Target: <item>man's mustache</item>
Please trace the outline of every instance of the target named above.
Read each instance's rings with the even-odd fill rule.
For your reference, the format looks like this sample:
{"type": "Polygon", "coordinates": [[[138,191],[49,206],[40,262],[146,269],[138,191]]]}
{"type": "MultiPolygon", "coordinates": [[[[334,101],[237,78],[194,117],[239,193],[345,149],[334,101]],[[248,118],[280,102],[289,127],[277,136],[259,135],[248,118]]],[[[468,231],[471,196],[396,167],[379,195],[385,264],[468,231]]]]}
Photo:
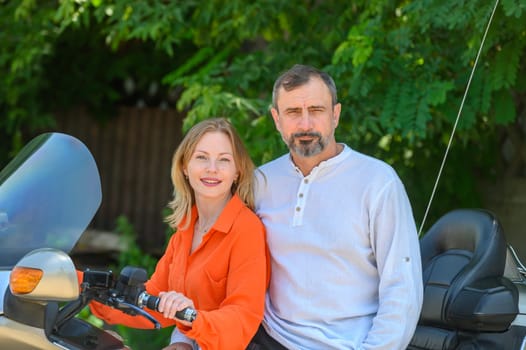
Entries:
{"type": "Polygon", "coordinates": [[[295,140],[295,138],[306,137],[314,137],[321,138],[321,133],[317,132],[300,132],[292,134],[292,136],[295,140]]]}

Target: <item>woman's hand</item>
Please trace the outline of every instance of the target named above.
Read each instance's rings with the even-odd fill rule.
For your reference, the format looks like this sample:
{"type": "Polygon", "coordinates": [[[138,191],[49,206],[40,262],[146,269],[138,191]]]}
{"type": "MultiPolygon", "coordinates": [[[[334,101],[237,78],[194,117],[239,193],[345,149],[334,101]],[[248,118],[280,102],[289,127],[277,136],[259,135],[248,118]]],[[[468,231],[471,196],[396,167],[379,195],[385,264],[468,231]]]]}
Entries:
{"type": "Polygon", "coordinates": [[[158,310],[162,313],[165,318],[176,319],[182,324],[186,326],[191,327],[193,323],[183,320],[181,320],[175,317],[175,313],[184,309],[187,307],[195,308],[193,301],[182,294],[174,291],[168,292],[160,292],[159,294],[160,302],[159,300],[158,310]]]}
{"type": "Polygon", "coordinates": [[[169,345],[168,346],[163,348],[162,350],[192,350],[192,346],[189,344],[181,342],[177,342],[169,345]]]}

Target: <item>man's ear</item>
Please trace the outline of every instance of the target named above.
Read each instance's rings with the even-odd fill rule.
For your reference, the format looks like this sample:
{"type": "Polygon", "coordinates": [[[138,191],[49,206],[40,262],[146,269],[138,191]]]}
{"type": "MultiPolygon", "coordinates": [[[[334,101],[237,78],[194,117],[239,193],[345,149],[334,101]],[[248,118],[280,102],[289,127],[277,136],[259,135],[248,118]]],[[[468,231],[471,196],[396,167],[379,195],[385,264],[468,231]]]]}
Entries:
{"type": "Polygon", "coordinates": [[[336,127],[338,126],[341,110],[341,103],[338,103],[334,105],[333,110],[333,115],[334,127],[336,127]]]}
{"type": "Polygon", "coordinates": [[[279,113],[277,109],[273,107],[270,110],[272,116],[277,130],[280,131],[279,120],[279,113]]]}

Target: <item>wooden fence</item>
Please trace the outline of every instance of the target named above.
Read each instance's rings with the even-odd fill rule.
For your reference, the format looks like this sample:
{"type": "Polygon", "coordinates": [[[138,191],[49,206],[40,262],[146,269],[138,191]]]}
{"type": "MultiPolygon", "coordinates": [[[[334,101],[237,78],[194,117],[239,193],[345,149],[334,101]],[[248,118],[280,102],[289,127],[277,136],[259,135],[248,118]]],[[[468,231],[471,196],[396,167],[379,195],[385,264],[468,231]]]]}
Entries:
{"type": "Polygon", "coordinates": [[[101,178],[103,197],[101,206],[91,224],[90,229],[102,231],[114,231],[117,217],[121,215],[126,216],[133,225],[138,235],[138,242],[145,251],[158,255],[162,251],[166,238],[167,225],[163,221],[162,213],[172,196],[173,190],[170,178],[171,159],[174,151],[181,139],[181,128],[183,116],[175,111],[158,109],[123,107],[118,112],[117,116],[103,123],[90,116],[84,110],[76,110],[57,116],[57,131],[66,133],[76,137],[85,143],[92,153],[98,165],[101,178]]]}

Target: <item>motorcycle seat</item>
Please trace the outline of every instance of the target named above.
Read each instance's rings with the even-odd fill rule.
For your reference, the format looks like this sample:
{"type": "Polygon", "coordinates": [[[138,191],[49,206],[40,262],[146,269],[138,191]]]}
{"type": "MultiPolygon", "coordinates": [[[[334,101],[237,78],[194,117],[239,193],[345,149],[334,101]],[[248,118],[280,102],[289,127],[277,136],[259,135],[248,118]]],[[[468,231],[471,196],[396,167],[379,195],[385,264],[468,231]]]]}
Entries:
{"type": "Polygon", "coordinates": [[[507,330],[518,312],[518,291],[514,284],[503,276],[505,267],[507,246],[502,227],[495,215],[488,211],[479,209],[459,209],[450,212],[441,217],[420,240],[424,289],[424,297],[421,315],[415,333],[408,349],[455,349],[458,343],[466,339],[466,334],[485,332],[497,332],[507,330]]]}

